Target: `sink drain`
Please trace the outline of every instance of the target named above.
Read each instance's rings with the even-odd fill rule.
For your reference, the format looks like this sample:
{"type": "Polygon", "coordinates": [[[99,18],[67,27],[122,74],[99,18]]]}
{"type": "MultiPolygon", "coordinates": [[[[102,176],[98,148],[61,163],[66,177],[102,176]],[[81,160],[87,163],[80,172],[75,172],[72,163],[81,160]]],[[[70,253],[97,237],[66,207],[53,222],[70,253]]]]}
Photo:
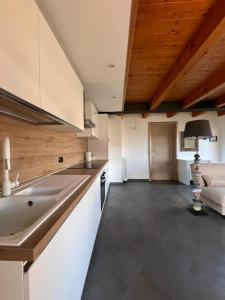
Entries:
{"type": "Polygon", "coordinates": [[[29,207],[33,205],[33,201],[28,201],[28,203],[27,203],[29,207]]]}

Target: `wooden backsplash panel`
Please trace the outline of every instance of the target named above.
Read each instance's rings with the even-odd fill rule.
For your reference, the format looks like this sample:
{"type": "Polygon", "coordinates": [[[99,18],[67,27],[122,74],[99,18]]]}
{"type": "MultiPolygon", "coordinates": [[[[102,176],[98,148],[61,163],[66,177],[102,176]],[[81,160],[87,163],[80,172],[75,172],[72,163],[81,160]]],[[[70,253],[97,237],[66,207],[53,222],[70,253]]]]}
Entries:
{"type": "MultiPolygon", "coordinates": [[[[6,136],[10,136],[11,152],[11,163],[10,180],[14,180],[18,171],[20,175],[19,181],[22,183],[64,168],[84,160],[84,152],[87,151],[87,138],[78,138],[75,133],[63,133],[32,125],[12,119],[0,116],[0,141],[2,144],[2,139],[6,136]],[[58,163],[58,156],[64,156],[64,163],[58,163]]],[[[0,181],[1,183],[2,171],[2,154],[1,152],[0,171],[0,181]]]]}

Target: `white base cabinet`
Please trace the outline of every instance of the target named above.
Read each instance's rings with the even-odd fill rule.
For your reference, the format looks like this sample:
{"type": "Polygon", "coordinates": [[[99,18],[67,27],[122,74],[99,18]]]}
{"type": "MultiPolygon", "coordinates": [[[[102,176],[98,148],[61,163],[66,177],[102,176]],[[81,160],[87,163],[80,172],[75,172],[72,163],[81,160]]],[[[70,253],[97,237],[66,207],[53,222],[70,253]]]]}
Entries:
{"type": "Polygon", "coordinates": [[[27,273],[23,273],[22,262],[0,262],[0,279],[1,299],[8,300],[79,300],[81,297],[96,236],[101,216],[100,185],[100,175],[95,181],[71,214],[39,257],[31,266],[27,273]],[[12,269],[12,274],[9,273],[12,269]]]}
{"type": "Polygon", "coordinates": [[[107,196],[110,184],[109,177],[109,175],[108,162],[104,168],[105,174],[105,194],[107,198],[107,196]]]}

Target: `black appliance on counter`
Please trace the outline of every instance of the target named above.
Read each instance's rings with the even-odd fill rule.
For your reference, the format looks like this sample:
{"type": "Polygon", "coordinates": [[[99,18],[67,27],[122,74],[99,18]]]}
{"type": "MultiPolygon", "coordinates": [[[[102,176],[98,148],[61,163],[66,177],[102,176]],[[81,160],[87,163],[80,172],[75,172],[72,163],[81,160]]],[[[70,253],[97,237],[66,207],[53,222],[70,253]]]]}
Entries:
{"type": "Polygon", "coordinates": [[[105,183],[106,179],[106,173],[107,172],[103,171],[100,177],[101,193],[101,209],[102,211],[104,206],[105,200],[105,187],[106,181],[105,183]]]}

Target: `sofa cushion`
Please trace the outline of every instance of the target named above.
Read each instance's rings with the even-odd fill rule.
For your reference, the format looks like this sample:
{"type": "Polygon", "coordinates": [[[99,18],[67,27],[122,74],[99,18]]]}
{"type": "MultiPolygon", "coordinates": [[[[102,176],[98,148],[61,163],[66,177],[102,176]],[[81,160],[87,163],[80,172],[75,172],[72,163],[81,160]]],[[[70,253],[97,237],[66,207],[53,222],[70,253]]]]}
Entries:
{"type": "Polygon", "coordinates": [[[220,206],[225,206],[225,187],[205,187],[203,188],[202,189],[201,196],[205,197],[209,199],[213,202],[220,206]]]}
{"type": "Polygon", "coordinates": [[[202,175],[203,178],[206,183],[207,186],[218,187],[225,187],[225,176],[216,176],[206,175],[202,175]]]}
{"type": "Polygon", "coordinates": [[[194,182],[195,185],[200,186],[205,186],[205,183],[203,179],[202,174],[209,176],[225,176],[225,163],[201,163],[197,165],[195,164],[191,164],[192,178],[194,182]]]}
{"type": "Polygon", "coordinates": [[[199,171],[202,173],[200,174],[215,176],[225,176],[225,164],[223,163],[200,163],[199,166],[199,171]]]}

